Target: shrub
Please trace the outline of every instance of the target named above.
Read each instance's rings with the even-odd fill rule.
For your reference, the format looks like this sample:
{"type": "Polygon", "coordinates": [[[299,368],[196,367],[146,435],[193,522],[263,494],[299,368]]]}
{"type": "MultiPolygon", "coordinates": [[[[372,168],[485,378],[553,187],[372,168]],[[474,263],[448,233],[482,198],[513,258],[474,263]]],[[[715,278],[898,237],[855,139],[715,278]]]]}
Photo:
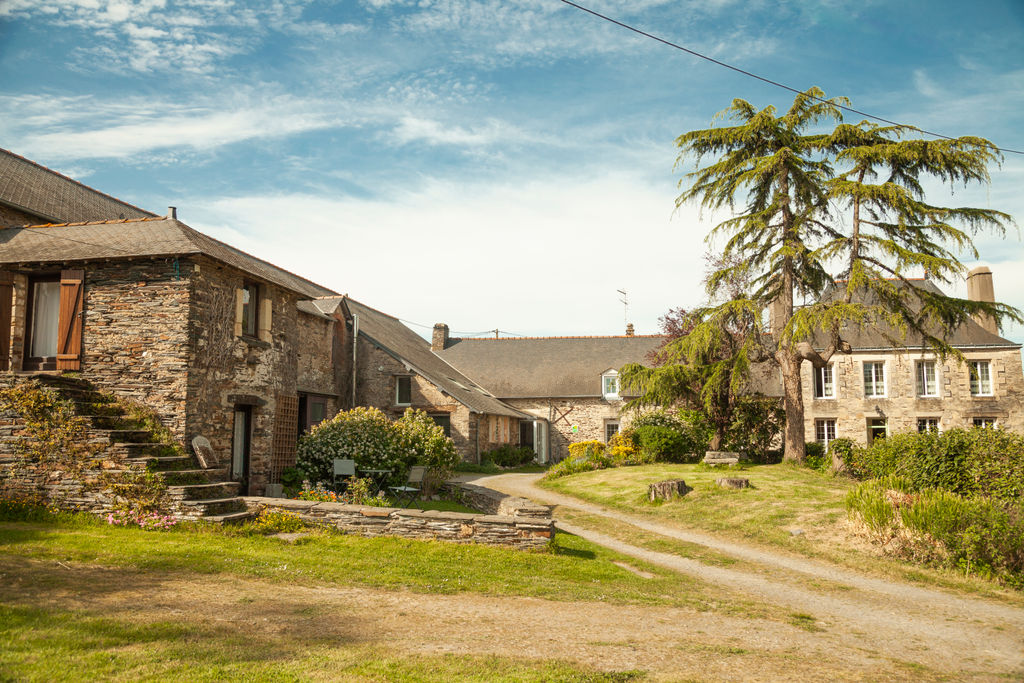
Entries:
{"type": "Polygon", "coordinates": [[[675,414],[660,410],[638,414],[629,424],[635,447],[643,451],[648,459],[670,462],[696,462],[703,454],[711,437],[712,431],[703,414],[698,411],[680,411],[675,414]]]}
{"type": "Polygon", "coordinates": [[[535,452],[531,448],[523,446],[518,447],[510,444],[505,444],[497,448],[485,452],[480,455],[483,462],[491,461],[494,465],[501,467],[515,467],[527,464],[533,461],[536,456],[535,452]]]}
{"type": "Polygon", "coordinates": [[[850,513],[858,515],[868,528],[877,535],[882,536],[891,535],[893,530],[893,524],[896,518],[896,512],[889,491],[904,493],[910,488],[909,482],[899,477],[887,477],[882,479],[875,479],[862,483],[847,494],[845,502],[847,508],[850,513]]]}
{"type": "Polygon", "coordinates": [[[729,450],[745,454],[750,459],[756,462],[768,463],[773,459],[772,446],[777,443],[785,423],[785,412],[777,399],[766,398],[758,396],[740,397],[734,409],[732,421],[726,434],[725,447],[729,450]]]}
{"type": "Polygon", "coordinates": [[[444,436],[443,429],[422,411],[408,409],[399,420],[392,422],[377,408],[358,407],[352,410],[339,413],[329,421],[322,422],[301,438],[297,450],[297,466],[312,480],[318,482],[333,482],[333,461],[337,458],[353,459],[359,468],[392,470],[391,483],[399,483],[404,481],[411,466],[417,464],[426,465],[434,475],[441,478],[449,476],[459,459],[451,439],[444,436]]]}
{"type": "Polygon", "coordinates": [[[636,448],[632,440],[632,436],[628,430],[617,434],[607,444],[594,440],[574,443],[569,445],[570,456],[550,468],[544,478],[556,478],[582,472],[624,466],[647,464],[655,461],[651,455],[636,448]]]}
{"type": "Polygon", "coordinates": [[[650,424],[640,426],[633,429],[641,451],[649,455],[656,461],[660,461],[678,463],[695,461],[696,457],[692,449],[693,443],[685,433],[670,427],[650,424]]]}
{"type": "Polygon", "coordinates": [[[826,454],[824,445],[818,442],[809,442],[805,444],[805,455],[804,466],[820,472],[827,473],[831,470],[831,456],[826,454]]]}
{"type": "Polygon", "coordinates": [[[306,528],[306,524],[297,513],[286,511],[263,509],[252,523],[252,528],[259,533],[267,534],[280,533],[292,533],[300,531],[306,528]]]}

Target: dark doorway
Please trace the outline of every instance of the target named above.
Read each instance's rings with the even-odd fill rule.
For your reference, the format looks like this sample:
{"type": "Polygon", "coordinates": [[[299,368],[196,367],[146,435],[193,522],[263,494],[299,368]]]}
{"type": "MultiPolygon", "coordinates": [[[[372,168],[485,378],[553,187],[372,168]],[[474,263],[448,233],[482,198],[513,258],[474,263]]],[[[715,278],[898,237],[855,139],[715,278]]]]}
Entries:
{"type": "Polygon", "coordinates": [[[868,420],[868,445],[870,445],[874,440],[887,438],[887,418],[872,418],[868,420]]]}
{"type": "Polygon", "coordinates": [[[519,439],[520,446],[527,447],[535,450],[534,436],[535,426],[535,422],[531,420],[523,420],[519,422],[520,441],[519,439]]]}
{"type": "Polygon", "coordinates": [[[243,495],[248,495],[248,486],[250,463],[250,458],[252,423],[252,406],[246,405],[237,405],[234,410],[231,468],[231,480],[243,483],[241,488],[243,495]]]}
{"type": "Polygon", "coordinates": [[[327,419],[328,406],[326,397],[312,394],[299,393],[298,416],[298,430],[299,434],[307,433],[312,427],[327,419]]]}

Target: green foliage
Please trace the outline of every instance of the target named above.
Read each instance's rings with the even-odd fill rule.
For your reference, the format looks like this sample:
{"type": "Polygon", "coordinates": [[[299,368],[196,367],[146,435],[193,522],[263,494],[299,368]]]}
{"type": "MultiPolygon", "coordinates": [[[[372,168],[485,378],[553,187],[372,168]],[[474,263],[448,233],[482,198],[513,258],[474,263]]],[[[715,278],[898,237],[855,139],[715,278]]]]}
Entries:
{"type": "Polygon", "coordinates": [[[1005,501],[1019,500],[1024,492],[1024,436],[1000,429],[955,429],[940,433],[900,433],[878,440],[866,448],[836,440],[829,446],[838,452],[849,474],[861,479],[898,475],[906,477],[916,491],[934,487],[963,495],[988,496],[1005,501]]]}
{"type": "Polygon", "coordinates": [[[653,425],[643,425],[633,429],[641,451],[651,456],[655,462],[671,462],[676,463],[695,462],[700,456],[694,451],[693,444],[682,431],[667,426],[653,425]]]}
{"type": "Polygon", "coordinates": [[[823,473],[828,473],[831,468],[831,457],[827,456],[823,444],[816,442],[808,442],[805,447],[806,448],[805,459],[803,463],[804,466],[823,473]]]}
{"type": "Polygon", "coordinates": [[[411,466],[419,464],[427,466],[435,477],[447,477],[459,460],[452,440],[444,436],[443,430],[423,411],[408,409],[399,420],[392,422],[377,408],[358,407],[346,412],[340,412],[330,420],[322,422],[301,438],[297,448],[297,465],[312,481],[333,482],[333,462],[335,458],[352,459],[359,468],[392,470],[391,483],[404,482],[411,466]]]}
{"type": "Polygon", "coordinates": [[[481,461],[489,461],[499,467],[515,467],[530,463],[535,459],[536,455],[533,449],[524,446],[520,447],[514,446],[510,444],[505,444],[494,449],[481,453],[481,461]]]}
{"type": "Polygon", "coordinates": [[[785,423],[785,412],[778,400],[756,395],[739,397],[734,408],[731,422],[727,431],[725,445],[727,450],[743,453],[752,461],[765,463],[773,461],[772,448],[778,441],[785,423]]]}
{"type": "Polygon", "coordinates": [[[353,505],[362,505],[378,507],[389,507],[390,501],[377,491],[372,479],[368,478],[357,478],[349,480],[341,501],[353,505]]]}
{"type": "Polygon", "coordinates": [[[139,429],[148,429],[157,442],[164,445],[163,455],[167,457],[178,457],[187,455],[183,446],[170,430],[162,424],[157,414],[146,406],[137,402],[121,398],[113,398],[112,404],[122,408],[130,421],[134,422],[139,429]]]}
{"type": "Polygon", "coordinates": [[[262,509],[256,519],[251,522],[251,528],[258,533],[264,534],[285,533],[292,533],[302,531],[307,525],[297,513],[286,511],[262,509]]]}
{"type": "Polygon", "coordinates": [[[626,466],[649,464],[654,463],[654,455],[637,449],[634,439],[634,435],[628,430],[615,435],[606,447],[604,443],[594,440],[573,443],[569,445],[569,457],[557,463],[547,470],[545,478],[552,479],[588,471],[626,466]]]}
{"type": "Polygon", "coordinates": [[[161,475],[148,470],[129,470],[113,474],[106,474],[102,477],[105,487],[115,498],[115,509],[129,515],[145,516],[154,514],[158,516],[169,509],[171,505],[166,483],[161,475]]]}

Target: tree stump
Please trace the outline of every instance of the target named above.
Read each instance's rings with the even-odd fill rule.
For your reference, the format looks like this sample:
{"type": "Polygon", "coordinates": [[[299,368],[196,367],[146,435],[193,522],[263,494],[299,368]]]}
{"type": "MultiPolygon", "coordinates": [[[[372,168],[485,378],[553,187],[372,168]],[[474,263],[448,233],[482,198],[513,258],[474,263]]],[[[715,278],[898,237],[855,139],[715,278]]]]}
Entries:
{"type": "Polygon", "coordinates": [[[692,488],[687,486],[684,480],[679,479],[657,482],[649,485],[648,490],[648,497],[651,502],[658,500],[667,500],[674,497],[686,495],[692,488]]]}
{"type": "Polygon", "coordinates": [[[749,488],[750,486],[749,478],[731,477],[717,478],[716,481],[717,485],[724,488],[736,489],[749,488]]]}

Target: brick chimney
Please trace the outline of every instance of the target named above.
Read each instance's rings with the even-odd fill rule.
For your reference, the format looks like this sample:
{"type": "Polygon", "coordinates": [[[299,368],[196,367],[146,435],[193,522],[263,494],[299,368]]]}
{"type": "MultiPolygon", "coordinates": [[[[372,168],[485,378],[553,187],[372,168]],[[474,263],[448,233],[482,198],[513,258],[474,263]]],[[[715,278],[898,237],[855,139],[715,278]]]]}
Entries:
{"type": "Polygon", "coordinates": [[[634,336],[634,326],[632,323],[628,323],[626,327],[625,336],[631,337],[634,336]]]}
{"type": "MultiPolygon", "coordinates": [[[[968,299],[974,301],[995,302],[993,282],[993,277],[990,269],[986,266],[980,266],[968,272],[967,279],[968,299]]],[[[995,320],[990,315],[980,313],[973,316],[974,320],[984,329],[994,334],[999,334],[998,326],[995,320]]]]}
{"type": "Polygon", "coordinates": [[[436,323],[433,328],[432,342],[431,347],[431,351],[441,351],[445,349],[448,343],[449,337],[449,326],[443,323],[436,323]]]}

